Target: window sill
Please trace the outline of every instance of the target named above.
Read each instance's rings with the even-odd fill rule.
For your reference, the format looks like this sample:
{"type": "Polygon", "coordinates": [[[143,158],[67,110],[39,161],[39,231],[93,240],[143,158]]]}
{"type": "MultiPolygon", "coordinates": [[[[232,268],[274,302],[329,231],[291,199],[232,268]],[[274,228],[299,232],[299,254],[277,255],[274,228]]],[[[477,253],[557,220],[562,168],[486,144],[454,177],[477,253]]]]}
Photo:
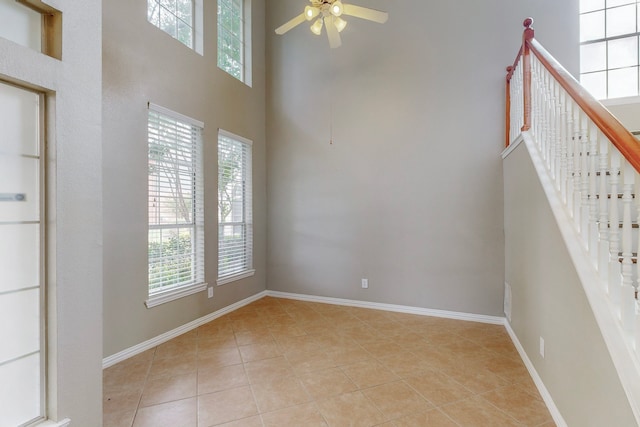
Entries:
{"type": "Polygon", "coordinates": [[[631,96],[629,97],[612,98],[604,99],[600,100],[601,103],[606,106],[628,105],[632,104],[636,104],[640,103],[640,96],[631,96]]]}
{"type": "Polygon", "coordinates": [[[181,298],[206,290],[208,283],[199,283],[201,284],[192,285],[169,290],[160,292],[156,294],[148,296],[150,297],[145,301],[146,308],[150,308],[181,298]]]}
{"type": "Polygon", "coordinates": [[[255,269],[250,269],[252,270],[247,270],[233,275],[224,277],[217,280],[217,285],[219,286],[223,285],[252,276],[255,274],[255,269]]]}

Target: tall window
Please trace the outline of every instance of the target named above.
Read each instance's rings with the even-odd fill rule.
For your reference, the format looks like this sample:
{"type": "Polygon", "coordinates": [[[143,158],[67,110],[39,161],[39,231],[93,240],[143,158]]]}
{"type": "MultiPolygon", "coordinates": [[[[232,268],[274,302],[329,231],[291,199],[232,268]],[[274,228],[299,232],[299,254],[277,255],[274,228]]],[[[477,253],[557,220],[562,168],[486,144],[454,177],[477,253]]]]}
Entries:
{"type": "Polygon", "coordinates": [[[638,96],[639,80],[639,47],[638,38],[640,34],[638,24],[638,17],[640,13],[640,6],[636,0],[580,0],[581,80],[582,84],[598,99],[638,96]]]}
{"type": "Polygon", "coordinates": [[[249,47],[247,41],[250,39],[247,32],[249,27],[247,17],[245,10],[248,9],[249,0],[218,0],[218,67],[225,71],[239,80],[244,82],[249,85],[251,84],[248,71],[249,53],[248,54],[249,47]]]}
{"type": "Polygon", "coordinates": [[[148,21],[157,27],[164,31],[190,48],[194,48],[194,0],[148,0],[147,9],[148,21]]]}
{"type": "Polygon", "coordinates": [[[0,82],[0,135],[0,231],[0,426],[23,426],[44,418],[46,412],[44,395],[46,387],[44,371],[45,351],[45,306],[44,301],[45,289],[44,259],[45,251],[45,227],[42,191],[43,177],[42,144],[40,136],[40,95],[36,93],[0,82]]]}
{"type": "Polygon", "coordinates": [[[236,135],[220,130],[218,138],[218,219],[219,223],[218,240],[218,285],[249,276],[254,273],[252,262],[253,239],[252,214],[252,142],[236,135]]]}
{"type": "Polygon", "coordinates": [[[148,121],[148,248],[149,298],[146,305],[149,307],[205,289],[204,276],[204,263],[202,141],[201,136],[203,124],[192,119],[150,103],[148,121]]]}

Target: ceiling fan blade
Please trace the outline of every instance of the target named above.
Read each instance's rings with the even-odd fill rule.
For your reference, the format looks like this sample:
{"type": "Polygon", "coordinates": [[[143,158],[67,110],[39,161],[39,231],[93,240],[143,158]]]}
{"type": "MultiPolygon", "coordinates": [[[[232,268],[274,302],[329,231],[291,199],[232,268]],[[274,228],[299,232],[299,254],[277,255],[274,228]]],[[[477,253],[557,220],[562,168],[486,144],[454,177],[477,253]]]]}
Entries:
{"type": "Polygon", "coordinates": [[[336,48],[341,46],[341,37],[337,28],[334,22],[334,17],[332,15],[331,19],[325,18],[325,25],[329,41],[330,47],[332,48],[336,48]]]}
{"type": "Polygon", "coordinates": [[[350,4],[343,4],[343,14],[367,20],[372,21],[379,23],[385,23],[388,19],[388,14],[389,13],[377,10],[354,5],[350,4]]]}
{"type": "Polygon", "coordinates": [[[280,35],[284,34],[295,27],[306,21],[305,13],[301,13],[303,14],[298,15],[275,30],[276,34],[280,35]]]}

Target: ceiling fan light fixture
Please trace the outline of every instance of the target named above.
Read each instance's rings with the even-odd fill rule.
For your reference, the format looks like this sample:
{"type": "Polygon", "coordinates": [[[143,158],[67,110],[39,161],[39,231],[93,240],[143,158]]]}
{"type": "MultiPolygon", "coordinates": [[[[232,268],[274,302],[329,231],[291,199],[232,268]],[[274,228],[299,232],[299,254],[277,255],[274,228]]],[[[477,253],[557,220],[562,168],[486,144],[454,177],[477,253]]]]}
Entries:
{"type": "Polygon", "coordinates": [[[331,5],[330,10],[331,14],[337,17],[341,16],[344,10],[342,2],[339,0],[337,1],[336,1],[331,5]]]}
{"type": "Polygon", "coordinates": [[[306,6],[305,9],[305,17],[307,21],[310,21],[320,13],[320,9],[316,7],[310,6],[306,6]]]}
{"type": "Polygon", "coordinates": [[[342,32],[346,26],[348,22],[339,17],[335,17],[333,21],[338,31],[338,32],[342,32]]]}
{"type": "Polygon", "coordinates": [[[310,28],[313,33],[319,36],[321,34],[323,26],[323,18],[321,17],[319,18],[318,18],[310,28]]]}

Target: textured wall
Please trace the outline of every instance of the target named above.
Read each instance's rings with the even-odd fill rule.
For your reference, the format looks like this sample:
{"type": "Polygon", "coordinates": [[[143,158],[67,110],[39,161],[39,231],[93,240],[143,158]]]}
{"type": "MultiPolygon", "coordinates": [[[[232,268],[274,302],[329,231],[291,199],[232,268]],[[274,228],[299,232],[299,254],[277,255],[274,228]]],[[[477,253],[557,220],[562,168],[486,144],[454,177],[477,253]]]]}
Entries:
{"type": "Polygon", "coordinates": [[[501,316],[504,272],[501,150],[503,142],[504,68],[513,61],[521,39],[522,21],[527,15],[535,17],[539,38],[574,72],[577,64],[577,1],[473,1],[420,2],[376,0],[353,2],[391,12],[388,23],[381,25],[351,18],[343,34],[343,47],[330,51],[326,37],[314,37],[305,24],[280,37],[271,31],[302,8],[298,0],[271,0],[267,13],[267,47],[268,231],[268,289],[501,316]],[[369,290],[360,289],[361,277],[369,278],[369,290]],[[328,144],[332,128],[333,145],[328,144]]]}
{"type": "Polygon", "coordinates": [[[104,355],[108,356],[166,332],[265,289],[266,208],[265,169],[265,152],[264,17],[264,1],[254,0],[252,13],[253,51],[253,87],[248,87],[217,68],[217,19],[215,2],[204,1],[204,56],[197,54],[148,22],[146,16],[146,1],[112,0],[104,3],[103,51],[104,69],[103,87],[104,109],[103,117],[104,163],[104,355]],[[254,218],[254,254],[255,276],[216,288],[213,300],[203,292],[148,309],[143,304],[147,296],[147,105],[149,101],[204,122],[205,238],[205,280],[214,287],[217,275],[217,130],[221,128],[253,140],[254,218]]]}

